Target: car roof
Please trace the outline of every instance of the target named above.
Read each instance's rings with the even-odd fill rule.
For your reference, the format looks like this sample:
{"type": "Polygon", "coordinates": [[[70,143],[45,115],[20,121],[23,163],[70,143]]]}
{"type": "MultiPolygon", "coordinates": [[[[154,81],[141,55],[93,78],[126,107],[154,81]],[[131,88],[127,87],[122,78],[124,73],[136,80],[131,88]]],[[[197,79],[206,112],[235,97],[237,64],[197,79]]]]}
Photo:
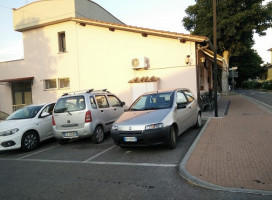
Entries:
{"type": "Polygon", "coordinates": [[[185,88],[176,88],[174,89],[166,89],[162,90],[152,91],[144,93],[144,95],[150,94],[161,93],[168,92],[172,92],[182,90],[182,91],[187,90],[191,91],[189,89],[185,88]]]}
{"type": "Polygon", "coordinates": [[[66,97],[81,96],[79,95],[83,96],[95,94],[113,94],[106,89],[98,90],[89,89],[91,90],[83,90],[77,91],[66,93],[65,93],[60,97],[62,98],[66,97]]]}
{"type": "Polygon", "coordinates": [[[31,104],[24,107],[40,106],[44,106],[45,105],[55,103],[53,102],[49,103],[45,103],[35,104],[31,104]]]}

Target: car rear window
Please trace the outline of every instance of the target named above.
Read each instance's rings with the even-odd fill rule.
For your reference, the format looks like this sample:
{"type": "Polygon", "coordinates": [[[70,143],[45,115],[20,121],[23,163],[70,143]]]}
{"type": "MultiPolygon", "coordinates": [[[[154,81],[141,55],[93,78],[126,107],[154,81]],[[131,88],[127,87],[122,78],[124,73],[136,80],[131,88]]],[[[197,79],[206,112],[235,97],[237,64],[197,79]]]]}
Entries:
{"type": "Polygon", "coordinates": [[[72,97],[67,97],[59,99],[56,104],[54,110],[55,113],[71,112],[83,110],[87,107],[86,106],[84,96],[74,96],[72,97]]]}

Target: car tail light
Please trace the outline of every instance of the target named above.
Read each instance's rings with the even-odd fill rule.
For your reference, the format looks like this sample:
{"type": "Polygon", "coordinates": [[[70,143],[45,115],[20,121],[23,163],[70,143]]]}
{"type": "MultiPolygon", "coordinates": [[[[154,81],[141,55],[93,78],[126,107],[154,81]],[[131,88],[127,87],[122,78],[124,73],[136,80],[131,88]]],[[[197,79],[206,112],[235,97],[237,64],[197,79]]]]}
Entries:
{"type": "Polygon", "coordinates": [[[91,112],[92,111],[88,110],[85,115],[85,123],[90,122],[92,122],[92,119],[91,112]]]}
{"type": "Polygon", "coordinates": [[[52,125],[55,126],[56,124],[55,123],[54,116],[52,116],[52,125]]]}

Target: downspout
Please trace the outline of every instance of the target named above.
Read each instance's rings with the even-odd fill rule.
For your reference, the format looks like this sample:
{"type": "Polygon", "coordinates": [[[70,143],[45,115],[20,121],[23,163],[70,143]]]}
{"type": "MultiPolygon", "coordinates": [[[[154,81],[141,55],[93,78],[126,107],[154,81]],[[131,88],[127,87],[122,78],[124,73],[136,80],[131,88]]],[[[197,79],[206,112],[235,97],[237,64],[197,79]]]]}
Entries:
{"type": "Polygon", "coordinates": [[[206,46],[199,47],[202,45],[198,44],[197,46],[196,61],[196,66],[197,82],[197,93],[198,105],[201,106],[200,95],[200,80],[199,76],[200,74],[199,59],[199,51],[205,49],[209,48],[210,44],[210,40],[207,40],[209,41],[205,41],[207,42],[206,46]]]}

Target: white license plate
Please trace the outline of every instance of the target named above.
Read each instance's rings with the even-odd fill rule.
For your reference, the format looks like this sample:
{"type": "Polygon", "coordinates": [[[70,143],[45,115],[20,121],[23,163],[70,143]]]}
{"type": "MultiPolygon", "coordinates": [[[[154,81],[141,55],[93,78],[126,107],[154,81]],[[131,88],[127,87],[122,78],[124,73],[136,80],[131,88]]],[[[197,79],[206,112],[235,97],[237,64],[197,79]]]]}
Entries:
{"type": "Polygon", "coordinates": [[[127,142],[137,142],[137,138],[135,137],[124,137],[124,141],[127,142]]]}
{"type": "Polygon", "coordinates": [[[71,138],[78,137],[78,133],[76,132],[65,132],[64,134],[63,132],[63,137],[67,138],[71,138]]]}

